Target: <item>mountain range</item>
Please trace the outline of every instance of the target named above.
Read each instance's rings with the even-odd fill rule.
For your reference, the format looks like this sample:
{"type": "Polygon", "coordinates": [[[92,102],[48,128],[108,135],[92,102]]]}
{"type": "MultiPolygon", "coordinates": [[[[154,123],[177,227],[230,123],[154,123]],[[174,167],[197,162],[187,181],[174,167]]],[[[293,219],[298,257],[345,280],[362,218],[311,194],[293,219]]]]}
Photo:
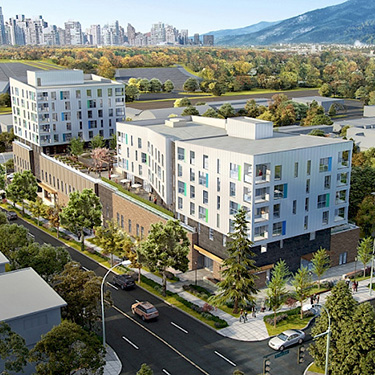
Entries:
{"type": "Polygon", "coordinates": [[[267,45],[285,43],[335,43],[352,44],[357,41],[369,44],[375,43],[375,1],[371,0],[350,0],[341,4],[315,10],[278,22],[261,22],[257,24],[238,29],[224,30],[216,31],[209,33],[215,35],[215,44],[219,45],[234,46],[267,45]]]}

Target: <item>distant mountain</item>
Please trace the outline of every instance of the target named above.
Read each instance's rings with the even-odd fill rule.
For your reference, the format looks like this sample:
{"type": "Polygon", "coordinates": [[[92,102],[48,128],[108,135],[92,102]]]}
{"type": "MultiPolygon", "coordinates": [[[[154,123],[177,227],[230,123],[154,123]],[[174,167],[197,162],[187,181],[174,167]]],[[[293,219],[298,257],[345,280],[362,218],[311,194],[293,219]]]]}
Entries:
{"type": "Polygon", "coordinates": [[[214,31],[209,32],[203,35],[214,35],[215,39],[215,43],[219,41],[224,37],[241,35],[248,34],[263,30],[264,29],[271,26],[278,24],[280,21],[271,22],[261,21],[259,23],[241,28],[233,29],[226,29],[214,31]]]}
{"type": "Polygon", "coordinates": [[[266,45],[284,43],[347,43],[351,44],[358,40],[364,43],[372,43],[375,39],[375,2],[371,0],[350,0],[341,4],[311,11],[295,17],[285,20],[256,32],[250,34],[236,35],[232,36],[228,35],[220,39],[219,43],[214,44],[234,46],[245,45],[266,45]]]}

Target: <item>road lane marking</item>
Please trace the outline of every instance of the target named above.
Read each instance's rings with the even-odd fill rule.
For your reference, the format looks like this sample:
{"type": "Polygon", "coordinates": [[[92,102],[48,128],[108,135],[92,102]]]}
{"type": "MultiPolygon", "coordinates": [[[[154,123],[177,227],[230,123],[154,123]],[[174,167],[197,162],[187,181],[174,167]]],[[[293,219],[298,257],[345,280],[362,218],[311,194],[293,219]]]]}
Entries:
{"type": "Polygon", "coordinates": [[[136,345],[130,340],[124,336],[121,337],[136,349],[139,350],[139,347],[136,345]]]}
{"type": "Polygon", "coordinates": [[[161,370],[167,375],[171,375],[167,370],[163,369],[161,370]]]}
{"type": "Polygon", "coordinates": [[[188,331],[179,326],[173,322],[171,322],[172,325],[180,330],[186,334],[188,334],[188,331]]]}
{"type": "Polygon", "coordinates": [[[120,309],[114,305],[112,307],[118,312],[149,333],[161,342],[163,343],[180,356],[201,372],[206,375],[209,375],[209,373],[203,369],[178,350],[175,348],[165,340],[146,327],[129,315],[124,312],[120,309]]]}
{"type": "Polygon", "coordinates": [[[135,303],[139,303],[140,301],[136,299],[135,301],[137,302],[135,303]]]}
{"type": "Polygon", "coordinates": [[[108,285],[117,290],[119,289],[116,287],[116,286],[109,282],[107,282],[108,285]]]}
{"type": "Polygon", "coordinates": [[[91,271],[89,269],[81,265],[81,268],[85,270],[86,271],[91,271]]]}
{"type": "Polygon", "coordinates": [[[214,351],[214,353],[229,363],[233,366],[236,367],[236,364],[235,363],[231,361],[227,358],[218,352],[216,351],[214,351]]]}

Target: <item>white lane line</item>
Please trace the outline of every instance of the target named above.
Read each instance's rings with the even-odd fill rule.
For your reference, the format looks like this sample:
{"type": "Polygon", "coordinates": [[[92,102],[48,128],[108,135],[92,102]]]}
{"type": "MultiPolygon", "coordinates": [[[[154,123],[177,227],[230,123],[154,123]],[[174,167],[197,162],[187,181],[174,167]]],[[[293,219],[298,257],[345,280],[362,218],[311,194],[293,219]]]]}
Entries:
{"type": "Polygon", "coordinates": [[[116,287],[116,286],[109,282],[107,282],[108,285],[117,290],[119,289],[116,287]]]}
{"type": "Polygon", "coordinates": [[[82,268],[86,271],[91,271],[89,269],[81,265],[81,269],[82,268]]]}
{"type": "Polygon", "coordinates": [[[140,301],[136,299],[135,301],[137,302],[135,303],[139,303],[140,301]]]}
{"type": "Polygon", "coordinates": [[[214,351],[214,353],[229,363],[233,366],[236,367],[236,364],[235,363],[231,361],[227,358],[218,352],[216,351],[214,351]]]}
{"type": "Polygon", "coordinates": [[[139,347],[134,344],[134,343],[124,336],[121,337],[136,349],[139,350],[139,347]]]}
{"type": "Polygon", "coordinates": [[[188,334],[188,331],[179,326],[173,322],[171,322],[172,325],[180,330],[186,334],[188,334]]]}
{"type": "Polygon", "coordinates": [[[171,375],[167,370],[163,369],[161,370],[167,375],[171,375]]]}

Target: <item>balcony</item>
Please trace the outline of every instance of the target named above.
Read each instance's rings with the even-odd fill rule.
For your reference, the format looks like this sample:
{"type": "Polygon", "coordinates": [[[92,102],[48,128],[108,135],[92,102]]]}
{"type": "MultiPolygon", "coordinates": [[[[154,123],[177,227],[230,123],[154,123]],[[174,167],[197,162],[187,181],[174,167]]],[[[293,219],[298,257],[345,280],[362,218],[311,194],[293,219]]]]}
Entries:
{"type": "Polygon", "coordinates": [[[269,220],[269,213],[263,213],[265,214],[255,215],[254,217],[254,221],[255,223],[267,221],[269,220]]]}
{"type": "Polygon", "coordinates": [[[38,128],[40,129],[40,133],[49,133],[50,131],[50,125],[42,125],[38,128]]]}
{"type": "Polygon", "coordinates": [[[261,227],[255,228],[254,235],[254,241],[260,241],[264,240],[268,238],[268,233],[267,228],[268,227],[265,226],[261,227]]]}

